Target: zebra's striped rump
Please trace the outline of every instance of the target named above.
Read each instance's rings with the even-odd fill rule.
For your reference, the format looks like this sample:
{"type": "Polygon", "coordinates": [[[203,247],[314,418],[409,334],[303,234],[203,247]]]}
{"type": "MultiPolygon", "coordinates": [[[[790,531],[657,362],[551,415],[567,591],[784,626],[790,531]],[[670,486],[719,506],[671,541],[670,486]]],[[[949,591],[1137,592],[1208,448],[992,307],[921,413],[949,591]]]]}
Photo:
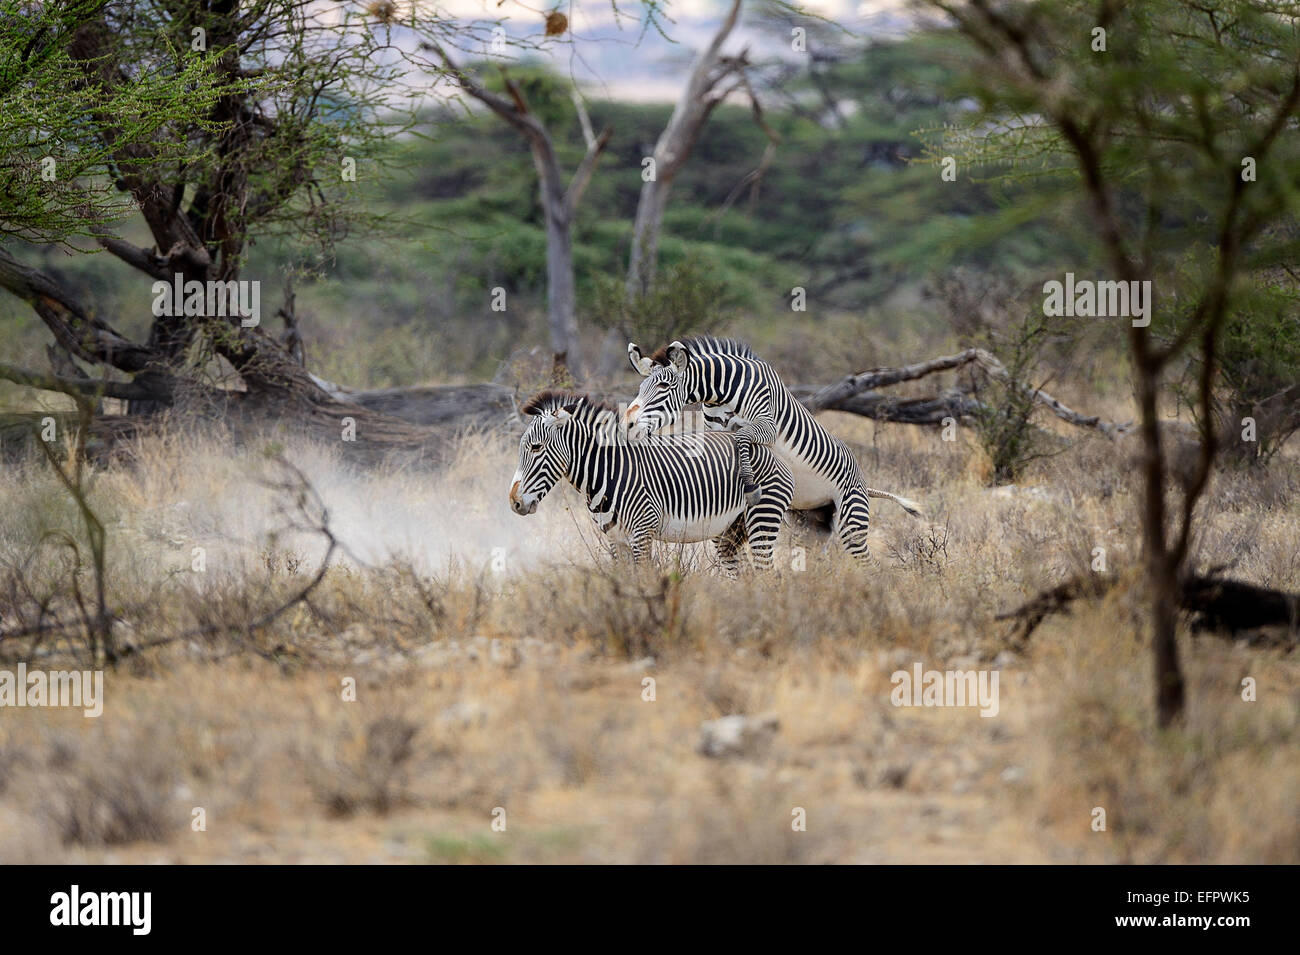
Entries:
{"type": "Polygon", "coordinates": [[[736,432],[742,467],[761,448],[770,448],[790,466],[795,484],[791,506],[801,510],[834,506],[834,531],[848,552],[866,558],[870,497],[890,499],[915,516],[920,508],[909,500],[866,486],[855,458],[847,446],[825,430],[789,391],[771,366],[754,356],[748,345],[729,339],[698,338],[672,342],[646,358],[634,342],[628,346],[629,362],[644,377],[636,399],[629,406],[626,420],[632,440],[639,440],[677,422],[687,404],[703,403],[706,420],[736,432]]]}

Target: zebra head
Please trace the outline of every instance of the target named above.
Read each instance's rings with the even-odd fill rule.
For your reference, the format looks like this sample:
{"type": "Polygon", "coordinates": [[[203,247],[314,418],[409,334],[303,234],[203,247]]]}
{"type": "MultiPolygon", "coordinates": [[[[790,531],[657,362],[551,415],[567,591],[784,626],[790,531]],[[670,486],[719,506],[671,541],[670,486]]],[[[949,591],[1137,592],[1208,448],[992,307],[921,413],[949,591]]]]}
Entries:
{"type": "Polygon", "coordinates": [[[532,419],[520,440],[518,464],[509,493],[510,504],[515,513],[524,516],[534,513],[539,503],[559,481],[567,477],[575,454],[581,455],[588,442],[606,443],[616,439],[617,414],[611,409],[585,396],[545,390],[527,401],[519,410],[532,419]]]}
{"type": "Polygon", "coordinates": [[[568,452],[558,429],[571,418],[573,412],[564,406],[574,400],[569,396],[551,392],[542,392],[520,407],[523,414],[531,416],[531,420],[520,440],[518,464],[509,493],[510,504],[515,513],[524,516],[535,512],[540,501],[567,472],[568,452]]]}
{"type": "Polygon", "coordinates": [[[689,356],[687,347],[679,341],[675,341],[653,355],[645,358],[636,343],[629,343],[628,349],[629,359],[633,367],[643,378],[637,397],[627,410],[625,416],[630,429],[628,435],[633,441],[640,440],[661,428],[677,421],[689,401],[688,394],[687,371],[689,356]]]}

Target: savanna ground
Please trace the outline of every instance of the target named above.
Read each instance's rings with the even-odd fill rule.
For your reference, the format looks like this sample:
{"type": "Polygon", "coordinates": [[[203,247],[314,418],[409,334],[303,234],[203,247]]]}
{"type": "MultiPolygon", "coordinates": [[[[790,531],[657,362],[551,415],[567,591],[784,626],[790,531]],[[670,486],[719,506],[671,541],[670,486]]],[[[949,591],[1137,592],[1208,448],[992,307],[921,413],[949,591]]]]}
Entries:
{"type": "MultiPolygon", "coordinates": [[[[935,432],[827,414],[826,423],[855,446],[872,483],[924,502],[924,521],[880,501],[873,520],[874,567],[862,569],[814,540],[782,539],[777,574],[722,580],[698,550],[660,549],[656,566],[637,573],[609,563],[575,493],[558,488],[529,519],[511,514],[505,497],[517,447],[509,436],[467,435],[447,469],[357,473],[347,467],[346,448],[285,447],[320,495],[344,551],[306,601],[259,628],[246,624],[310,581],[325,544],[267,478],[277,472],[256,447],[180,432],[133,446],[128,462],[92,475],[90,501],[107,527],[109,592],[121,642],[138,649],[107,673],[103,717],[56,709],[6,709],[0,716],[0,862],[1087,862],[1296,862],[1300,843],[1300,666],[1294,654],[1205,634],[1180,638],[1190,701],[1183,728],[1156,732],[1138,555],[1133,448],[1075,434],[1070,450],[1031,465],[1020,487],[989,489],[986,460],[967,432],[947,443],[935,432]],[[918,662],[931,669],[998,668],[1000,711],[894,707],[889,674],[918,662]],[[1101,546],[1121,584],[1067,616],[1049,617],[1023,647],[997,614],[1090,565],[1101,546]],[[701,722],[730,714],[777,717],[780,729],[746,753],[718,759],[698,752],[701,722]],[[1242,700],[1242,678],[1255,678],[1257,701],[1242,700]],[[795,808],[806,811],[806,831],[792,831],[795,808]],[[206,831],[192,830],[194,808],[204,809],[206,831]],[[1105,810],[1106,831],[1092,828],[1097,806],[1105,810]]],[[[1199,564],[1230,564],[1240,579],[1300,591],[1300,467],[1285,456],[1264,473],[1221,472],[1205,505],[1199,564]]],[[[69,549],[48,532],[78,527],[74,506],[42,460],[9,469],[0,498],[0,542],[7,602],[19,586],[56,593],[66,586],[69,549]]],[[[71,640],[5,646],[6,657],[51,669],[78,665],[71,640]]]]}

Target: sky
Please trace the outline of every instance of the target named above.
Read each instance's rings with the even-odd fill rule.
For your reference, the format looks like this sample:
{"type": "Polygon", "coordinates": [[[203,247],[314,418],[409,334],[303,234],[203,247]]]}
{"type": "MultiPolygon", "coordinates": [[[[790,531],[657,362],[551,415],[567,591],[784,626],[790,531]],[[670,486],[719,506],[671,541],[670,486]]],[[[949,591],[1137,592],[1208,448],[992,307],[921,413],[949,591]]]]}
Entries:
{"type": "MultiPolygon", "coordinates": [[[[668,40],[654,30],[643,30],[642,5],[636,0],[619,0],[619,15],[610,0],[567,0],[557,3],[540,0],[415,0],[422,15],[429,10],[464,21],[501,20],[510,36],[537,36],[541,33],[544,13],[557,8],[569,18],[570,30],[557,42],[552,40],[545,55],[560,71],[570,74],[592,97],[641,101],[674,101],[680,92],[687,62],[710,40],[730,6],[729,0],[664,0],[665,12],[672,20],[663,24],[668,40]]],[[[817,15],[831,19],[862,39],[900,35],[910,23],[906,0],[808,0],[799,6],[817,15]]],[[[756,56],[792,55],[788,42],[770,28],[761,32],[747,27],[743,19],[723,51],[735,52],[748,45],[756,56]]],[[[399,10],[410,10],[409,3],[398,2],[399,10]]],[[[748,0],[745,9],[758,8],[754,0],[748,0]]]]}

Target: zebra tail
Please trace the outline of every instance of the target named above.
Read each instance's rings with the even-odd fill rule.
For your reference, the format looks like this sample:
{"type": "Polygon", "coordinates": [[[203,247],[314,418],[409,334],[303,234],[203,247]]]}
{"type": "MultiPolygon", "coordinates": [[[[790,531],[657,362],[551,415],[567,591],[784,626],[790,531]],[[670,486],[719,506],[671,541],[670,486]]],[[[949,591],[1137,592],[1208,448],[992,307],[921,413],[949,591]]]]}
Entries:
{"type": "Polygon", "coordinates": [[[913,516],[921,516],[922,513],[921,506],[917,503],[906,498],[884,491],[872,488],[866,488],[865,490],[868,497],[880,498],[892,501],[900,506],[909,514],[913,516]]]}

